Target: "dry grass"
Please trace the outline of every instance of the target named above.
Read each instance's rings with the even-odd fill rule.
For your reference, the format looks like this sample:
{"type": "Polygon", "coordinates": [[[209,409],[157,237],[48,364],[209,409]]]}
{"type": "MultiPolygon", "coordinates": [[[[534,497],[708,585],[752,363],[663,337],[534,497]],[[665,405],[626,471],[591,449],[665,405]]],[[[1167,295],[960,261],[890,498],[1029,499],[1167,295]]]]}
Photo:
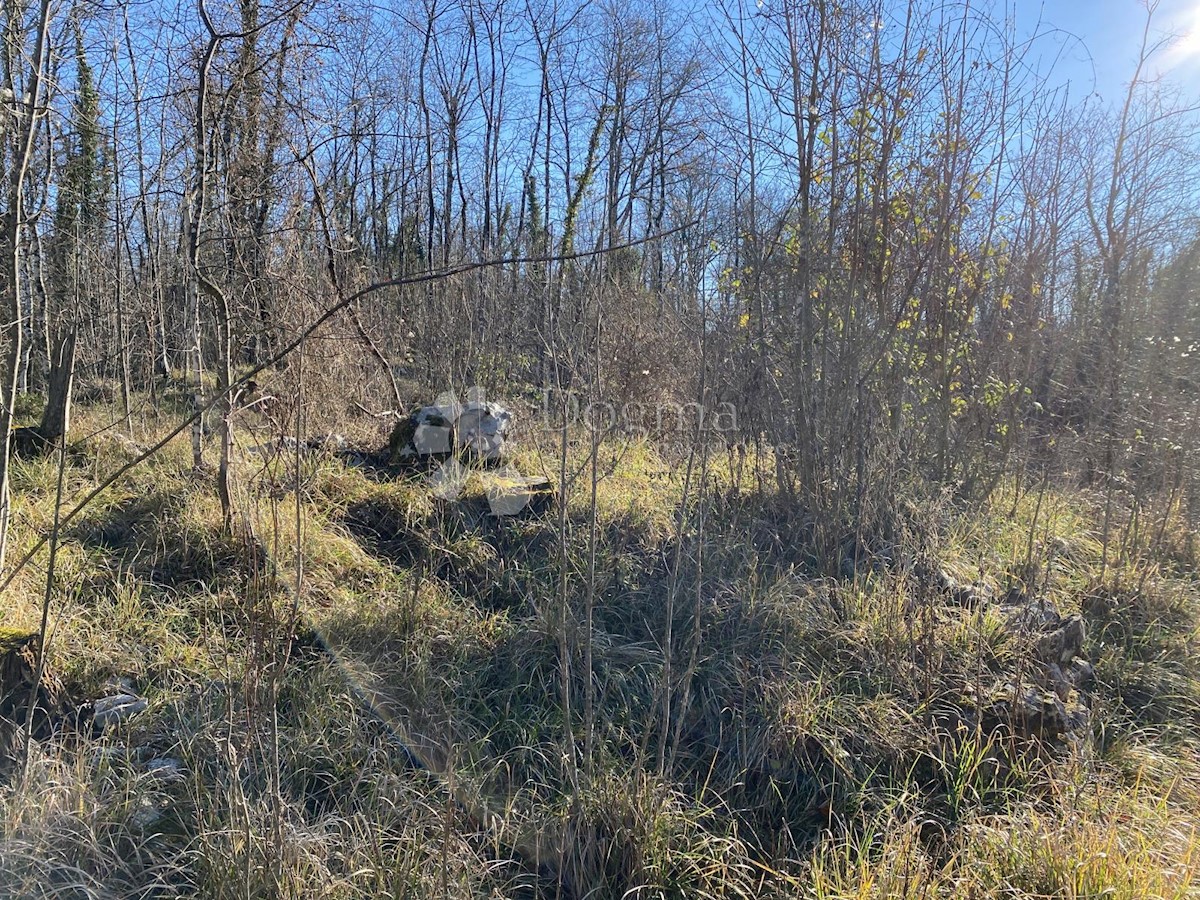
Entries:
{"type": "MultiPolygon", "coordinates": [[[[102,735],[69,733],[39,746],[24,777],[0,787],[0,895],[38,897],[424,897],[553,896],[556,877],[577,897],[1193,897],[1200,802],[1200,676],[1196,664],[1200,593],[1191,574],[1134,556],[1100,583],[1096,511],[1087,498],[1056,490],[999,493],[986,510],[932,515],[922,540],[957,577],[1005,589],[1021,579],[1088,620],[1097,672],[1091,732],[1065,748],[1016,741],[973,727],[970,713],[982,679],[1017,667],[1023,651],[994,611],[957,608],[925,593],[903,556],[847,580],[818,576],[803,519],[718,458],[709,469],[709,513],[701,532],[681,472],[644,444],[603,446],[598,489],[594,631],[584,630],[591,511],[586,441],[572,441],[566,525],[566,578],[561,577],[558,519],[498,520],[483,515],[473,491],[458,505],[433,501],[421,476],[380,480],[328,458],[242,460],[237,533],[225,535],[209,480],[192,475],[183,440],[115,486],[66,531],[52,603],[51,661],[78,699],[100,695],[108,679],[123,678],[151,703],[147,712],[102,735]],[[675,590],[673,716],[664,731],[660,703],[666,599],[675,590]],[[585,757],[583,648],[592,642],[595,737],[585,757]],[[571,720],[563,718],[563,640],[569,649],[571,720]],[[154,773],[151,759],[178,760],[178,778],[154,773]],[[437,769],[421,771],[401,743],[437,769]]],[[[17,551],[50,526],[56,471],[52,459],[20,463],[15,474],[17,551]]],[[[68,504],[126,458],[127,444],[101,432],[69,461],[65,481],[68,504]]],[[[45,569],[41,558],[13,583],[0,625],[28,627],[36,622],[45,569]]],[[[523,470],[555,472],[553,449],[526,445],[518,461],[523,470]]],[[[101,406],[84,413],[82,429],[100,430],[112,414],[101,406]]]]}

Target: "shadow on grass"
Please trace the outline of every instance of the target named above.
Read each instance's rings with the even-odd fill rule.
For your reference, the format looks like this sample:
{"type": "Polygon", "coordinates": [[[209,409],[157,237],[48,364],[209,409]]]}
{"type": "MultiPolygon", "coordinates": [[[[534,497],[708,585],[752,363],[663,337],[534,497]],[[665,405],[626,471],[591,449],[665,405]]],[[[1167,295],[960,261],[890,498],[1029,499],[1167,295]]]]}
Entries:
{"type": "Polygon", "coordinates": [[[1195,663],[1200,651],[1200,609],[1190,583],[1169,581],[1157,586],[1144,586],[1142,590],[1094,591],[1082,603],[1091,638],[1098,651],[1097,678],[1102,687],[1101,693],[1118,703],[1134,722],[1145,725],[1174,725],[1193,729],[1200,725],[1200,676],[1195,663]]]}
{"type": "Polygon", "coordinates": [[[104,554],[116,568],[154,587],[172,590],[198,584],[210,589],[225,584],[239,585],[270,573],[270,558],[257,540],[244,533],[228,533],[216,525],[188,521],[182,514],[186,500],[164,493],[153,493],[128,498],[103,510],[90,513],[69,529],[66,537],[89,549],[104,554]]]}

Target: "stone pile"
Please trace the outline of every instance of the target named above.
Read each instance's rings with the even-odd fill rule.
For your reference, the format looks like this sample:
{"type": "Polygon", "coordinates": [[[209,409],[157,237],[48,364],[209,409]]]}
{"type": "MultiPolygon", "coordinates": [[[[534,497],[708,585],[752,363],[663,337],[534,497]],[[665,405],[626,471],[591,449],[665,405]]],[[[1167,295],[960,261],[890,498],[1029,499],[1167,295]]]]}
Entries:
{"type": "Polygon", "coordinates": [[[937,578],[939,590],[953,603],[968,607],[991,606],[999,613],[1007,629],[1021,649],[1015,671],[996,678],[979,701],[985,723],[1006,725],[1016,732],[1050,741],[1073,740],[1082,736],[1091,722],[1084,690],[1094,676],[1093,665],[1082,656],[1086,635],[1085,623],[1079,615],[1064,616],[1052,601],[1043,596],[1031,596],[1021,589],[1013,589],[1000,598],[986,585],[961,583],[942,571],[937,578]]]}

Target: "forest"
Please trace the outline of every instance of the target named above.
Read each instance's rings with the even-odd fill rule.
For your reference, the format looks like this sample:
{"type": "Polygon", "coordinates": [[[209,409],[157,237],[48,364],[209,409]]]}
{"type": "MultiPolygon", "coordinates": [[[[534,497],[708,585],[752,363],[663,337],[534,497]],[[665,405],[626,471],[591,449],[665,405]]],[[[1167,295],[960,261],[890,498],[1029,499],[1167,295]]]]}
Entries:
{"type": "Polygon", "coordinates": [[[1060,2],[1037,8],[961,0],[362,0],[5,0],[0,42],[0,897],[78,898],[431,897],[1184,898],[1200,896],[1200,332],[1200,90],[1170,73],[1186,43],[1160,0],[1104,0],[1137,14],[1122,57],[1093,56],[1060,2]]]}

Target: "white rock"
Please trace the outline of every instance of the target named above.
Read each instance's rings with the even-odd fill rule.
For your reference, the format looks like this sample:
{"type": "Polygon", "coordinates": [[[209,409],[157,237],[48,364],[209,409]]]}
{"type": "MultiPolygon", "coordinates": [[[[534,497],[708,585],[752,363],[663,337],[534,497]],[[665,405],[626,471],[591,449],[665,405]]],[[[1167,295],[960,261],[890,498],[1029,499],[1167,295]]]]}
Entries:
{"type": "Polygon", "coordinates": [[[495,461],[501,457],[506,432],[511,422],[511,413],[504,407],[497,403],[470,401],[456,420],[456,434],[458,445],[482,460],[495,461]]]}
{"type": "Polygon", "coordinates": [[[183,765],[179,760],[167,757],[150,759],[146,766],[147,774],[159,780],[166,782],[176,782],[184,780],[186,776],[186,771],[183,765]]]}
{"type": "Polygon", "coordinates": [[[130,816],[129,821],[132,826],[139,829],[147,829],[158,823],[162,819],[162,814],[156,805],[148,798],[142,797],[138,808],[130,816]]]}
{"type": "Polygon", "coordinates": [[[148,707],[148,703],[145,699],[126,693],[122,693],[96,700],[93,705],[93,718],[95,723],[103,728],[111,727],[128,718],[143,711],[148,707]]]}

